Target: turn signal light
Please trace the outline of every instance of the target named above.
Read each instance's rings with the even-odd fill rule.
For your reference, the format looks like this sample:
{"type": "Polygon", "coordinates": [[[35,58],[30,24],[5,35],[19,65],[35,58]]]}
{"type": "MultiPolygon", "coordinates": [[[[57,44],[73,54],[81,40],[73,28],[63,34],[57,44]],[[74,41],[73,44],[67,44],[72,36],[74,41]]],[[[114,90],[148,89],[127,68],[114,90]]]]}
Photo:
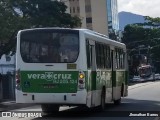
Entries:
{"type": "Polygon", "coordinates": [[[84,74],[80,74],[79,77],[81,79],[85,78],[84,77],[84,74]]]}

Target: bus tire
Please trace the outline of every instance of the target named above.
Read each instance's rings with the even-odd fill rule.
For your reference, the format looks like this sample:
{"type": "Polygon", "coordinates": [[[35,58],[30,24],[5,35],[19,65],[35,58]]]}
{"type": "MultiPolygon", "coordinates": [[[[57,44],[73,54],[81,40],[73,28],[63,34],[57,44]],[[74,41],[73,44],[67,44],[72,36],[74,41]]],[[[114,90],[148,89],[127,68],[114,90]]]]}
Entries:
{"type": "Polygon", "coordinates": [[[121,101],[121,97],[123,97],[124,93],[124,85],[122,83],[121,90],[121,96],[118,100],[114,100],[114,104],[116,105],[120,105],[121,101]]]}
{"type": "Polygon", "coordinates": [[[59,105],[49,104],[42,104],[41,106],[43,114],[44,113],[49,113],[47,114],[57,112],[59,111],[59,105]]]}
{"type": "Polygon", "coordinates": [[[103,87],[101,95],[101,103],[99,107],[99,109],[100,111],[104,111],[105,109],[105,89],[103,87]]]}
{"type": "Polygon", "coordinates": [[[120,105],[121,103],[121,98],[117,100],[114,100],[114,105],[120,105]]]}
{"type": "Polygon", "coordinates": [[[124,84],[122,84],[121,91],[121,97],[125,96],[124,95],[124,84]]]}

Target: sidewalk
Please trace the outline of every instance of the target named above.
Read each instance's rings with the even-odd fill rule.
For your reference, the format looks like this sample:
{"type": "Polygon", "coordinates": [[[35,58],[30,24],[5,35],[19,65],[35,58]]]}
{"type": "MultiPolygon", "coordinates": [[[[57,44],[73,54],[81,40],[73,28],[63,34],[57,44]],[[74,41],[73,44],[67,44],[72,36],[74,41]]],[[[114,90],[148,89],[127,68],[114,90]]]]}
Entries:
{"type": "Polygon", "coordinates": [[[159,81],[150,82],[152,81],[149,81],[140,83],[133,84],[128,86],[128,90],[134,89],[144,86],[148,85],[153,84],[156,82],[157,82],[159,81]]]}
{"type": "Polygon", "coordinates": [[[14,101],[4,101],[0,102],[0,112],[12,110],[17,109],[23,108],[35,105],[36,104],[26,104],[22,103],[21,105],[21,103],[17,103],[14,101]]]}

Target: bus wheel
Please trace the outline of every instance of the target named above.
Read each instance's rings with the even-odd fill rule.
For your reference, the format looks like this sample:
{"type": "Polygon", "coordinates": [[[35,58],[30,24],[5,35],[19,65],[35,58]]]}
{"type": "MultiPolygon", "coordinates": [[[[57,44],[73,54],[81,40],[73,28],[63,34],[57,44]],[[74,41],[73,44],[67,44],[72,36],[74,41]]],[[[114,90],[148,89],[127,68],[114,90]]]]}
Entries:
{"type": "Polygon", "coordinates": [[[119,105],[121,102],[121,97],[123,97],[124,91],[124,85],[122,83],[121,92],[121,96],[118,100],[114,100],[114,104],[117,105],[119,105]]]}
{"type": "Polygon", "coordinates": [[[104,111],[105,109],[105,90],[103,88],[101,96],[101,100],[100,111],[104,111]]]}
{"type": "Polygon", "coordinates": [[[125,96],[124,95],[124,84],[122,84],[121,91],[121,97],[125,96]]]}
{"type": "Polygon", "coordinates": [[[121,102],[121,98],[117,100],[114,100],[114,104],[116,105],[119,105],[121,102]]]}
{"type": "Polygon", "coordinates": [[[58,112],[59,110],[59,105],[47,104],[43,104],[41,105],[42,111],[42,112],[50,114],[48,113],[51,113],[58,112]]]}

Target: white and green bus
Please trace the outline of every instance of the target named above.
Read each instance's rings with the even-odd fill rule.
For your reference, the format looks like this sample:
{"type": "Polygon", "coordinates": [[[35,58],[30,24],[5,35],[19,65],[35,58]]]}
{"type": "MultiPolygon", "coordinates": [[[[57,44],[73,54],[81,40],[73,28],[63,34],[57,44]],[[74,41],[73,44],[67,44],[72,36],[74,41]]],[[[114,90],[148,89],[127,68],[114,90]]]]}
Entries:
{"type": "Polygon", "coordinates": [[[98,107],[98,105],[103,111],[105,107],[105,103],[112,102],[118,105],[121,101],[121,97],[127,96],[128,92],[128,71],[126,50],[126,46],[122,43],[112,40],[111,40],[106,36],[96,32],[90,30],[84,29],[77,29],[55,28],[37,28],[33,29],[28,29],[19,31],[17,37],[16,67],[16,103],[36,103],[41,104],[42,110],[43,112],[58,111],[60,106],[66,105],[71,106],[77,106],[98,107]]]}

